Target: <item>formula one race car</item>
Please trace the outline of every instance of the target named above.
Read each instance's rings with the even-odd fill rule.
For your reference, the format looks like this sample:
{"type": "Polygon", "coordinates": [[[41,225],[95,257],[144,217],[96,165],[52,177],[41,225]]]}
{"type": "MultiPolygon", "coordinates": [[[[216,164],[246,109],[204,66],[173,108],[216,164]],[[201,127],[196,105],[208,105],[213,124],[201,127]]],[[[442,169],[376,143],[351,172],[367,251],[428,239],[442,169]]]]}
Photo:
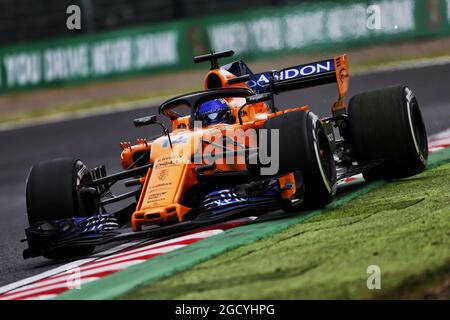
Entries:
{"type": "Polygon", "coordinates": [[[176,97],[161,104],[158,112],[171,120],[171,131],[154,115],[133,120],[136,127],[156,124],[162,127],[163,135],[151,141],[139,139],[136,145],[122,143],[121,163],[125,171],[108,175],[103,165],[89,171],[80,160],[63,158],[35,164],[29,173],[26,190],[27,210],[30,227],[25,230],[29,248],[24,251],[24,258],[39,256],[56,259],[84,255],[92,252],[96,245],[139,237],[153,237],[185,231],[250,213],[256,215],[282,208],[286,211],[299,211],[321,208],[333,201],[339,180],[361,173],[367,181],[402,178],[420,173],[425,169],[428,157],[427,134],[416,97],[408,87],[396,86],[359,94],[352,98],[347,106],[345,100],[349,85],[349,69],[346,55],[276,71],[254,74],[242,60],[220,67],[217,59],[232,56],[233,50],[194,57],[195,62],[210,61],[211,67],[204,80],[205,90],[176,97]],[[313,113],[308,105],[289,109],[276,108],[274,95],[285,91],[300,89],[329,83],[337,83],[338,98],[331,109],[331,116],[321,119],[313,113]],[[113,184],[126,178],[125,185],[137,189],[121,195],[113,195],[110,189],[113,184]],[[133,203],[115,212],[105,209],[108,205],[125,199],[136,199],[133,203]],[[132,232],[122,231],[131,225],[132,232]]]}

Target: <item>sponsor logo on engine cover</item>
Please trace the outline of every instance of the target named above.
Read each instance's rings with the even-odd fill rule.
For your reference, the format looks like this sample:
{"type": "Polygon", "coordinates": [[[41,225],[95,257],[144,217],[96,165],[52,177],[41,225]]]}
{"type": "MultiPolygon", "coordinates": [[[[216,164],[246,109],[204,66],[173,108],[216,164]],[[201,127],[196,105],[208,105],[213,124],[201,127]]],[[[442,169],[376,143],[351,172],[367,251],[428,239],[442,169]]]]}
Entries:
{"type": "MultiPolygon", "coordinates": [[[[324,73],[331,72],[335,70],[335,64],[333,59],[323,61],[304,65],[296,66],[284,69],[274,73],[274,81],[285,81],[293,79],[300,79],[306,77],[323,74],[324,73]]],[[[269,71],[264,73],[256,74],[253,79],[247,82],[247,85],[252,88],[259,89],[266,87],[270,81],[270,75],[269,71]]]]}

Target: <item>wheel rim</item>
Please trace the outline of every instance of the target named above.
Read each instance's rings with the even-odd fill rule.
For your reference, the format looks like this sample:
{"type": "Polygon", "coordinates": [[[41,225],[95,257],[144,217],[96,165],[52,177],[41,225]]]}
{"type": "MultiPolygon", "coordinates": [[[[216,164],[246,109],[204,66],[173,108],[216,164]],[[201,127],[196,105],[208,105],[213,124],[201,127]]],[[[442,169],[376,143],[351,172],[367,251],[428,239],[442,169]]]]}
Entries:
{"type": "Polygon", "coordinates": [[[334,175],[333,168],[334,160],[327,137],[322,130],[318,130],[317,135],[317,153],[316,153],[318,160],[319,169],[322,174],[324,182],[330,194],[334,193],[335,176],[334,175]]]}
{"type": "Polygon", "coordinates": [[[95,200],[93,201],[88,197],[83,197],[82,195],[83,185],[92,182],[93,180],[92,176],[88,168],[79,160],[75,163],[75,184],[74,193],[75,205],[77,209],[77,215],[82,216],[90,216],[94,213],[91,213],[98,210],[95,200]]]}

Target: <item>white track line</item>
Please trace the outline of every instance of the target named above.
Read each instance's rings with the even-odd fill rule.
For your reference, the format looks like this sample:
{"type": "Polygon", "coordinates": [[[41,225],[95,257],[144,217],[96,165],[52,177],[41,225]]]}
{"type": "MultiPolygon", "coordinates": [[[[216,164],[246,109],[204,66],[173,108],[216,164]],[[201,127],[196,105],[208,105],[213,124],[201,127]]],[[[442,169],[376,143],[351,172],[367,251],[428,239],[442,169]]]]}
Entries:
{"type": "MultiPolygon", "coordinates": [[[[4,295],[6,297],[11,294],[14,294],[26,292],[33,289],[33,290],[40,289],[53,285],[61,283],[67,283],[67,278],[58,278],[54,279],[52,278],[48,278],[51,280],[45,280],[34,283],[28,286],[22,287],[11,291],[4,295]]],[[[100,278],[98,277],[85,277],[81,280],[88,282],[86,281],[94,281],[100,278]]]]}
{"type": "MultiPolygon", "coordinates": [[[[102,268],[120,265],[124,263],[128,263],[134,261],[141,262],[147,260],[144,256],[155,255],[159,255],[187,246],[185,245],[172,245],[162,248],[156,249],[145,251],[147,252],[135,253],[135,254],[114,259],[111,259],[111,261],[105,261],[101,263],[94,262],[92,265],[88,264],[79,268],[79,275],[82,279],[85,273],[88,272],[100,270],[104,270],[102,268]]],[[[68,278],[73,277],[73,273],[70,270],[65,273],[56,275],[31,284],[23,287],[18,288],[7,293],[7,294],[25,291],[36,288],[43,287],[63,281],[66,282],[68,278]]]]}
{"type": "Polygon", "coordinates": [[[205,238],[216,235],[224,231],[220,229],[212,229],[191,234],[142,246],[139,246],[151,240],[147,240],[139,242],[132,242],[124,244],[118,246],[96,254],[88,258],[75,261],[45,272],[8,285],[0,288],[0,293],[5,295],[0,299],[9,299],[10,294],[21,292],[27,292],[27,297],[29,291],[36,292],[40,292],[48,285],[63,281],[72,275],[71,271],[78,267],[80,272],[80,277],[92,276],[94,274],[110,271],[117,271],[128,266],[148,260],[149,259],[138,259],[142,256],[157,255],[166,253],[187,246],[184,244],[177,244],[184,241],[195,240],[199,241],[205,238]],[[133,249],[136,246],[140,247],[133,249]],[[38,287],[40,290],[36,291],[38,287]]]}
{"type": "MultiPolygon", "coordinates": [[[[146,260],[133,260],[135,261],[126,262],[101,268],[94,270],[88,271],[80,275],[80,285],[86,284],[90,280],[88,276],[92,276],[98,274],[108,272],[115,272],[145,261],[146,260]]],[[[68,289],[68,284],[65,280],[63,283],[56,284],[48,286],[44,288],[39,288],[28,290],[23,291],[16,293],[12,293],[1,297],[1,300],[12,300],[41,293],[45,293],[48,291],[58,289],[68,289]]]]}
{"type": "Polygon", "coordinates": [[[434,148],[438,147],[442,147],[450,144],[450,129],[448,129],[444,131],[434,135],[429,138],[429,147],[434,148]]]}
{"type": "Polygon", "coordinates": [[[59,113],[52,115],[15,121],[13,122],[0,123],[0,132],[13,130],[49,124],[88,118],[98,116],[124,112],[131,110],[136,110],[145,109],[150,110],[155,108],[165,100],[161,98],[153,99],[148,99],[130,102],[102,106],[88,110],[83,110],[65,113],[59,113]]]}
{"type": "Polygon", "coordinates": [[[0,288],[0,294],[2,294],[15,289],[29,284],[60,273],[64,273],[71,269],[96,260],[103,256],[112,254],[116,252],[141,243],[143,242],[129,242],[131,243],[126,243],[96,254],[91,257],[68,263],[64,265],[58,267],[54,269],[49,270],[40,274],[23,279],[0,288]]]}
{"type": "MultiPolygon", "coordinates": [[[[129,249],[123,252],[120,252],[114,255],[114,257],[126,256],[142,250],[148,250],[156,247],[165,246],[184,241],[194,239],[201,239],[216,235],[223,232],[223,230],[217,229],[203,231],[196,233],[191,234],[184,236],[178,237],[160,242],[155,243],[145,246],[140,247],[135,249],[129,249]]],[[[104,260],[111,259],[111,255],[100,259],[95,262],[100,262],[104,260]]]]}

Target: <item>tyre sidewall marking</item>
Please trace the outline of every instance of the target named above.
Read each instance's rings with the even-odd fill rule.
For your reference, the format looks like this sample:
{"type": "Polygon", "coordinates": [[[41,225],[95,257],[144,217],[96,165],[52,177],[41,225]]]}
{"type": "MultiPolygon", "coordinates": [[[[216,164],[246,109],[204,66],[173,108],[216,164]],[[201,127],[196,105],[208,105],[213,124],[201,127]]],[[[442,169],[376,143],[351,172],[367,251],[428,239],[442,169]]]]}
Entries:
{"type": "Polygon", "coordinates": [[[426,164],[426,161],[423,156],[420,150],[416,137],[414,133],[414,128],[412,120],[411,110],[412,102],[414,95],[412,91],[407,87],[405,87],[406,96],[404,97],[406,98],[407,110],[409,125],[410,130],[413,140],[413,142],[416,152],[419,156],[420,161],[424,164],[426,164]]]}

